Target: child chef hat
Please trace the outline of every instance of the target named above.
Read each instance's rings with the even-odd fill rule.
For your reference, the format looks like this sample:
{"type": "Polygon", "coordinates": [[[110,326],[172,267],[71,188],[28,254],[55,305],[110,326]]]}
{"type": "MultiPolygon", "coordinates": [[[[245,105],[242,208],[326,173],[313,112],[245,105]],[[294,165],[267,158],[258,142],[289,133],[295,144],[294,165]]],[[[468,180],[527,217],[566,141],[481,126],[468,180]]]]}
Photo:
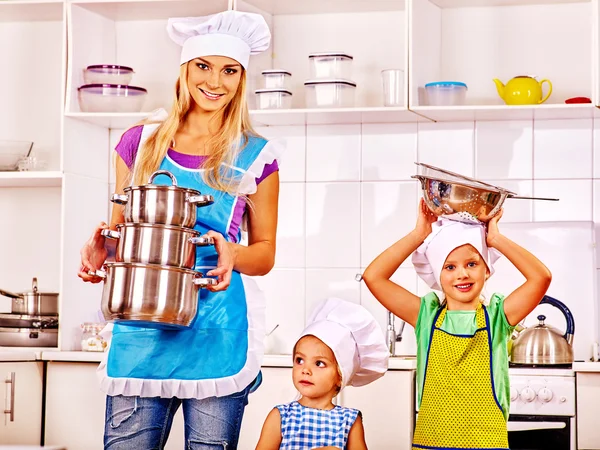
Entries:
{"type": "Polygon", "coordinates": [[[336,298],[330,298],[319,303],[313,311],[309,319],[309,324],[300,336],[312,335],[318,338],[333,351],[342,375],[342,390],[346,385],[359,386],[366,385],[384,375],[388,367],[389,354],[381,328],[370,313],[360,305],[336,298]]]}
{"type": "Polygon", "coordinates": [[[227,11],[204,17],[170,18],[167,25],[167,31],[172,40],[183,47],[181,54],[180,64],[184,64],[195,58],[205,56],[224,56],[234,59],[247,69],[250,55],[254,55],[264,51],[270,46],[271,34],[268,26],[262,15],[235,11],[227,11]]]}
{"type": "Polygon", "coordinates": [[[486,230],[482,224],[468,223],[445,219],[440,219],[433,224],[431,233],[412,255],[412,262],[418,275],[433,289],[441,291],[440,275],[447,257],[454,249],[466,244],[472,245],[479,253],[486,264],[491,276],[494,272],[493,264],[498,260],[501,254],[492,248],[488,248],[486,241],[486,230]]]}

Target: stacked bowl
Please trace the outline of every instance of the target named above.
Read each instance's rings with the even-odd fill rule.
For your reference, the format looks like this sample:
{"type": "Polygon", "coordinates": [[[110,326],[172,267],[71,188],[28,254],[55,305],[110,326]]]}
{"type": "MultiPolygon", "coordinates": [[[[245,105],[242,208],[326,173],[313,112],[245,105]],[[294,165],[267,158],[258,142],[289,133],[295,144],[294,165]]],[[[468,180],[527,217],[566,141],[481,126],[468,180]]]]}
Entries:
{"type": "Polygon", "coordinates": [[[347,53],[341,52],[322,52],[320,53],[314,53],[309,55],[309,61],[310,79],[306,80],[304,84],[305,88],[306,104],[307,108],[336,108],[353,107],[355,102],[355,97],[356,83],[351,80],[353,57],[347,53]]]}
{"type": "Polygon", "coordinates": [[[112,194],[111,202],[124,206],[124,223],[117,225],[117,230],[103,230],[104,237],[118,240],[115,262],[106,263],[105,270],[96,273],[105,279],[101,308],[106,320],[138,326],[160,328],[174,328],[189,327],[196,314],[199,289],[218,284],[215,278],[204,278],[202,273],[195,271],[196,246],[214,245],[212,238],[202,236],[193,227],[196,222],[197,208],[213,204],[213,198],[196,190],[178,187],[174,175],[167,171],[160,170],[153,173],[146,185],[126,187],[123,194],[112,194]],[[172,185],[151,184],[158,175],[166,175],[171,179],[172,185]]]}

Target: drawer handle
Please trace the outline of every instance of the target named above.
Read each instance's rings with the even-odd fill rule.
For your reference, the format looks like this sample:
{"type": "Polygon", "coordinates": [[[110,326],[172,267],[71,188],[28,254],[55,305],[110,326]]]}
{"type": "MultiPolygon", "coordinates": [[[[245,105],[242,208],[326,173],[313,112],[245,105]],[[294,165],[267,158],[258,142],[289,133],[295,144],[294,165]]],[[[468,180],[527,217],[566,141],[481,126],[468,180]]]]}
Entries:
{"type": "Polygon", "coordinates": [[[6,402],[9,403],[9,408],[4,410],[4,414],[10,414],[10,421],[14,423],[14,418],[15,388],[15,384],[16,372],[11,372],[9,378],[8,376],[5,380],[5,384],[10,384],[10,402],[6,402]]]}

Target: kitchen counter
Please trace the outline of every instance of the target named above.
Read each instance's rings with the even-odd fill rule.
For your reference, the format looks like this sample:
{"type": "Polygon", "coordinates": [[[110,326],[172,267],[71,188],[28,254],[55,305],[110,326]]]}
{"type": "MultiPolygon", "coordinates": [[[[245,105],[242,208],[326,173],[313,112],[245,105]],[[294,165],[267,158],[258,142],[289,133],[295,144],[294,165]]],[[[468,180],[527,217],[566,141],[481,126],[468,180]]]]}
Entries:
{"type": "Polygon", "coordinates": [[[574,362],[573,365],[573,371],[577,373],[578,372],[596,372],[600,373],[600,362],[593,362],[589,361],[591,362],[574,362]]]}
{"type": "Polygon", "coordinates": [[[41,352],[33,350],[26,350],[21,348],[15,349],[8,348],[3,346],[0,350],[0,362],[5,362],[34,361],[39,360],[41,356],[41,352]]]}

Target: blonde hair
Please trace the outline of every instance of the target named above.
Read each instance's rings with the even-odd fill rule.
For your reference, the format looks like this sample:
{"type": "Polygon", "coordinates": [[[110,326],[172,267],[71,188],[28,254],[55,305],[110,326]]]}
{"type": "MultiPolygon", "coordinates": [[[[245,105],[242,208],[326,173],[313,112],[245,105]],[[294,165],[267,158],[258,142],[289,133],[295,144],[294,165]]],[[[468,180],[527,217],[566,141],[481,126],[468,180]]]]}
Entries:
{"type": "MultiPolygon", "coordinates": [[[[202,164],[204,181],[214,189],[235,195],[239,180],[224,174],[221,168],[223,164],[232,166],[236,157],[246,144],[250,136],[258,136],[251,126],[246,97],[246,88],[247,78],[246,71],[242,68],[241,78],[237,91],[232,99],[223,109],[222,117],[222,122],[217,133],[209,139],[206,145],[211,150],[207,158],[202,164]]],[[[137,155],[135,173],[131,175],[134,185],[143,185],[147,183],[151,174],[158,169],[174,139],[179,128],[185,120],[193,102],[187,85],[188,71],[188,64],[182,64],[180,68],[180,75],[175,84],[175,98],[169,115],[146,140],[137,155]]]]}

